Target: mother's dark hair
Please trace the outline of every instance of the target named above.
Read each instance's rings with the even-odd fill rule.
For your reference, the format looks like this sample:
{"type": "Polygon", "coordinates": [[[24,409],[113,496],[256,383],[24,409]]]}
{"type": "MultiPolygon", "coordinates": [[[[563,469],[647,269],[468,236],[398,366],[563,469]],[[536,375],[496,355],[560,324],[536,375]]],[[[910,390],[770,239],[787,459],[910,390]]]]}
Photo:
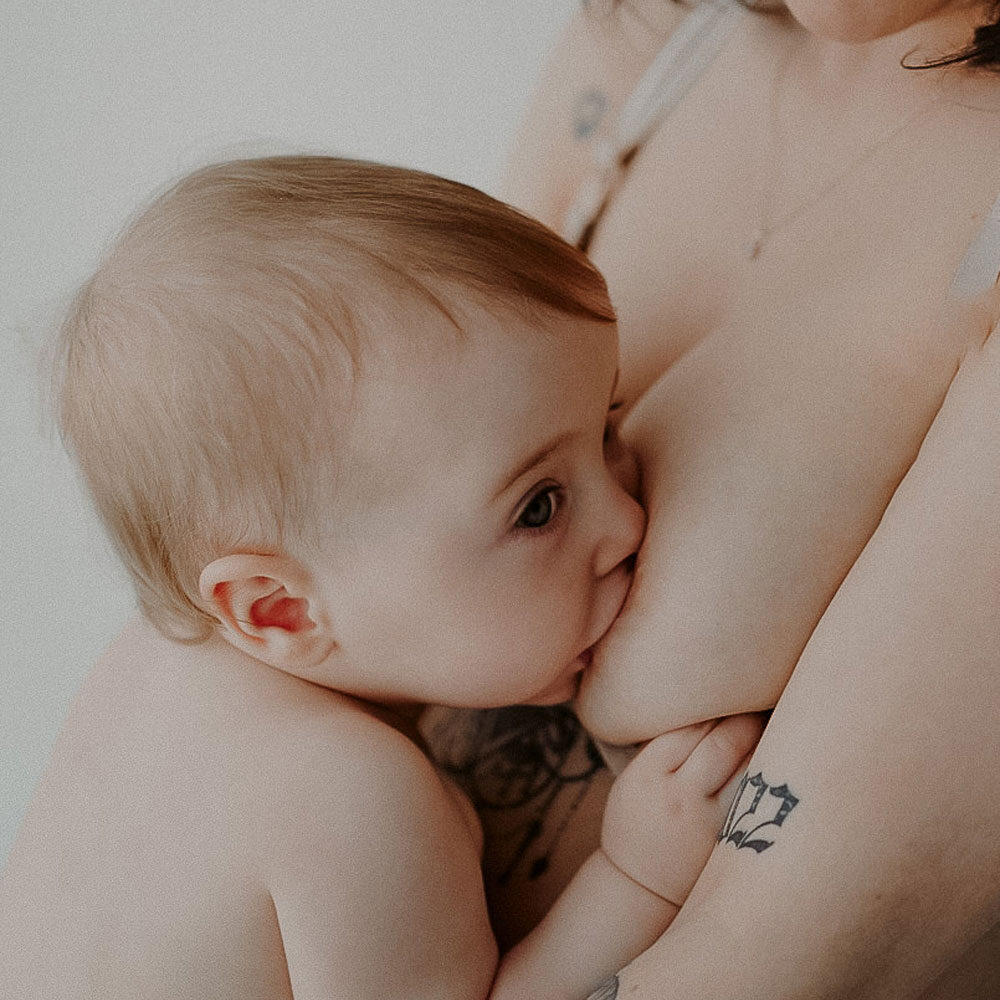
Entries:
{"type": "Polygon", "coordinates": [[[997,71],[1000,70],[1000,0],[991,0],[987,7],[991,19],[975,29],[972,40],[966,47],[951,55],[933,59],[914,66],[904,62],[907,68],[931,68],[964,63],[997,71]]]}

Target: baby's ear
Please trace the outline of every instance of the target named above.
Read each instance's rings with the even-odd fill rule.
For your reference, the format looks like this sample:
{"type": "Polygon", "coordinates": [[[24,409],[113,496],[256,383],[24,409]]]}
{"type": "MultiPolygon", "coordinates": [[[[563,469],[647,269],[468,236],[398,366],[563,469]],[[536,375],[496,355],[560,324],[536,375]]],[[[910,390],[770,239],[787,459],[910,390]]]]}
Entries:
{"type": "Polygon", "coordinates": [[[235,553],[218,558],[204,568],[199,578],[199,589],[208,611],[220,620],[222,637],[236,648],[272,666],[294,675],[312,679],[312,670],[325,660],[336,647],[310,575],[302,565],[290,557],[235,553]]]}

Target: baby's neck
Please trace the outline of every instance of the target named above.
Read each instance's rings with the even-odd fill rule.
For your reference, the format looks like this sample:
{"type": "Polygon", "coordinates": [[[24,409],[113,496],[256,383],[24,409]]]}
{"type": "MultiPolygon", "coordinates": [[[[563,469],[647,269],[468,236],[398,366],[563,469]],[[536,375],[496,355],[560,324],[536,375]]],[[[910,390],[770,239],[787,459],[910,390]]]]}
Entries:
{"type": "Polygon", "coordinates": [[[413,702],[378,702],[362,699],[358,699],[372,715],[404,735],[426,751],[425,743],[419,731],[419,721],[427,707],[426,704],[413,702]]]}

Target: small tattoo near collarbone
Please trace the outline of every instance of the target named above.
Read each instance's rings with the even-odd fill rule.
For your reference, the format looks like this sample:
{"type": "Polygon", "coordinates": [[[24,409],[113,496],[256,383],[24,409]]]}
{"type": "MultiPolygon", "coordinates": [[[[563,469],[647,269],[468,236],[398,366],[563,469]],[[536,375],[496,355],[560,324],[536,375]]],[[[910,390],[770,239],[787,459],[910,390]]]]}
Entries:
{"type": "Polygon", "coordinates": [[[583,140],[591,138],[595,135],[606,113],[608,106],[607,98],[603,92],[595,88],[590,88],[582,93],[577,99],[573,107],[573,135],[578,140],[583,140]]]}
{"type": "Polygon", "coordinates": [[[619,979],[617,975],[612,975],[609,979],[588,996],[585,1000],[616,1000],[619,992],[619,979]]]}
{"type": "Polygon", "coordinates": [[[751,777],[748,771],[741,780],[724,824],[717,838],[718,842],[732,844],[738,849],[748,848],[759,854],[774,845],[773,831],[781,827],[799,800],[784,783],[776,786],[768,784],[759,771],[751,777]],[[766,830],[772,839],[759,834],[766,830]]]}

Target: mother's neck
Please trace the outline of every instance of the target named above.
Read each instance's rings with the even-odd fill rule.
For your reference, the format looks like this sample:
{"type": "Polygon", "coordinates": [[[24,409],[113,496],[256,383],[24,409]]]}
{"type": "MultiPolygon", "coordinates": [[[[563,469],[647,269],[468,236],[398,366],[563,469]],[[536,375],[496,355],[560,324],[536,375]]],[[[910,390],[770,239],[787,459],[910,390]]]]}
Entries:
{"type": "Polygon", "coordinates": [[[958,4],[896,33],[867,42],[847,43],[811,34],[793,22],[788,26],[793,35],[792,44],[798,50],[793,56],[799,67],[798,77],[816,88],[817,93],[838,93],[837,104],[844,105],[844,88],[859,93],[877,93],[906,102],[930,98],[953,86],[965,89],[978,78],[988,91],[1000,87],[1000,74],[974,70],[961,65],[942,69],[912,70],[901,65],[914,66],[959,52],[971,42],[975,28],[989,17],[981,4],[958,4]]]}

